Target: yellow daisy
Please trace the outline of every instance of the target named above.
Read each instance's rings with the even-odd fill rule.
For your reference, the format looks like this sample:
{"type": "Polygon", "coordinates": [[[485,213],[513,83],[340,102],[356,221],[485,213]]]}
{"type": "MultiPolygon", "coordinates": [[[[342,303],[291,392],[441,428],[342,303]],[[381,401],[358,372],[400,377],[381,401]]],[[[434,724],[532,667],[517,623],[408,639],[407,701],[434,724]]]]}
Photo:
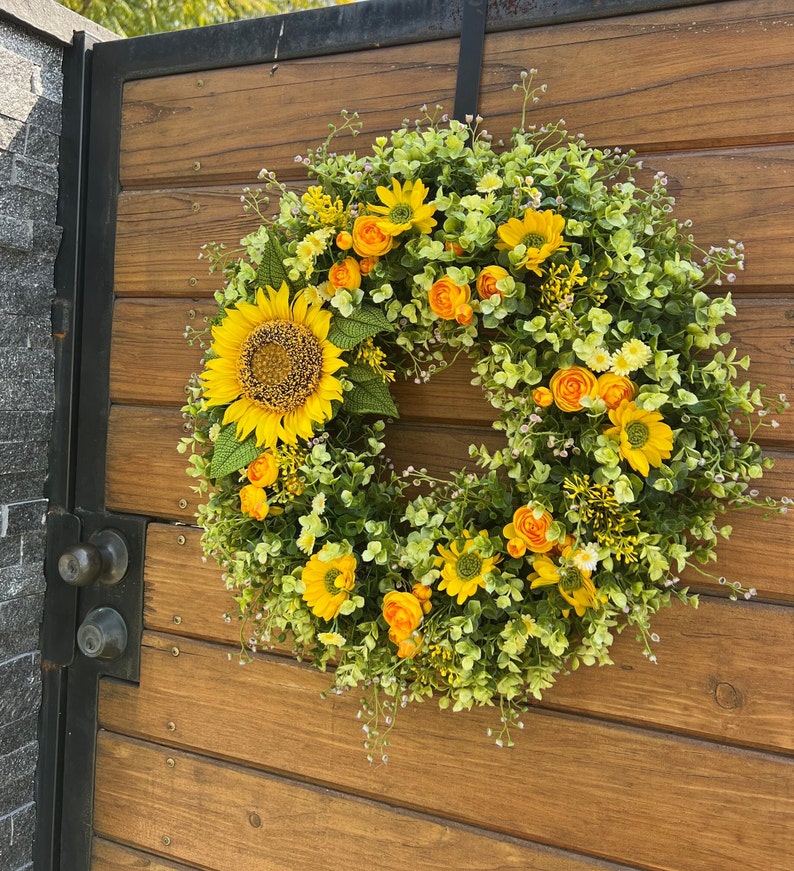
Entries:
{"type": "Polygon", "coordinates": [[[533,562],[534,573],[529,577],[531,588],[556,584],[560,593],[567,602],[572,605],[579,617],[584,616],[586,609],[596,607],[598,600],[597,591],[591,579],[591,572],[576,565],[581,564],[580,551],[573,551],[569,546],[563,553],[563,565],[558,565],[546,555],[538,555],[533,562]]]}
{"type": "Polygon", "coordinates": [[[525,268],[541,276],[539,265],[557,251],[565,251],[571,245],[563,239],[561,234],[565,227],[565,218],[549,210],[539,212],[529,209],[524,214],[523,219],[511,218],[497,229],[501,241],[495,243],[498,250],[512,250],[522,244],[525,248],[525,253],[516,266],[525,268]]]}
{"type": "Polygon", "coordinates": [[[357,562],[353,554],[346,554],[332,559],[322,559],[327,550],[327,544],[305,564],[302,573],[302,578],[305,588],[302,596],[316,616],[328,621],[337,617],[343,604],[348,598],[355,585],[355,573],[357,562]]]}
{"type": "MultiPolygon", "coordinates": [[[[457,597],[457,604],[461,605],[480,588],[485,588],[485,576],[492,571],[500,560],[500,555],[484,558],[475,550],[475,544],[468,531],[463,531],[464,540],[461,546],[460,540],[452,542],[448,549],[438,545],[437,549],[440,555],[436,560],[436,565],[441,567],[442,580],[438,589],[447,592],[450,596],[457,597]]],[[[487,536],[487,532],[480,532],[482,536],[487,536]]]]}
{"type": "Polygon", "coordinates": [[[619,438],[620,452],[633,469],[645,476],[649,474],[650,466],[660,467],[663,459],[670,459],[673,443],[673,433],[659,412],[640,409],[633,401],[625,400],[616,408],[609,410],[609,416],[614,426],[605,430],[605,435],[619,438]]]}
{"type": "Polygon", "coordinates": [[[376,192],[383,205],[369,206],[369,211],[375,214],[384,216],[379,222],[382,232],[393,237],[414,228],[421,233],[429,233],[437,222],[432,216],[436,208],[423,202],[429,191],[421,180],[407,181],[402,186],[397,179],[392,179],[392,191],[382,185],[377,187],[376,192]]]}
{"type": "Polygon", "coordinates": [[[332,401],[342,399],[342,384],[333,374],[346,363],[340,359],[341,350],[326,340],[332,313],[318,305],[310,305],[305,295],[299,293],[290,304],[288,286],[284,283],[279,290],[258,290],[254,304],[240,301],[235,308],[226,309],[223,321],[212,329],[212,351],[215,356],[208,361],[201,376],[204,386],[204,396],[208,405],[228,405],[222,423],[236,422],[239,441],[255,431],[257,445],[273,449],[279,441],[295,445],[298,437],[311,438],[314,424],[321,424],[332,416],[332,401]]]}

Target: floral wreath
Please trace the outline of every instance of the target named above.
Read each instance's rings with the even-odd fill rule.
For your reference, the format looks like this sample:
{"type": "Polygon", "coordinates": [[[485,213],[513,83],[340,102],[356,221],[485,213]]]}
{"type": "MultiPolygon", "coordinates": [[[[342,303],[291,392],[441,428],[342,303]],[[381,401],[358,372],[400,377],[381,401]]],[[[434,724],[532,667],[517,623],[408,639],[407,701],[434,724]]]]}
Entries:
{"type": "MultiPolygon", "coordinates": [[[[435,112],[378,139],[365,156],[329,150],[335,134],[359,131],[358,115],[348,113],[320,147],[297,159],[318,182],[300,195],[263,170],[266,191],[246,189],[242,201],[262,219],[238,257],[213,244],[205,253],[226,279],[210,334],[192,337],[206,348],[204,371],[188,385],[190,472],[205,503],[197,510],[205,553],[217,559],[241,609],[243,645],[251,651],[286,643],[318,669],[333,668],[333,692],[364,686],[361,712],[369,757],[384,751],[397,708],[430,697],[456,710],[497,703],[503,711],[497,743],[507,743],[529,696],[539,699],[560,672],[607,662],[614,635],[630,625],[654,662],[650,617],[674,595],[688,603],[697,599],[678,583],[681,570],[714,561],[717,541],[731,532],[719,519],[728,508],[761,504],[781,510],[749,487],[771,465],[752,438],[786,403],[784,395],[771,403],[737,377],[750,361],[738,358],[722,325],[735,311],[729,296],[711,299],[702,288],[728,280],[744,265],[741,243],[702,252],[675,218],[662,174],[644,191],[635,179],[633,154],[590,147],[559,124],[526,128],[526,105],[538,99],[531,71],[513,88],[523,92],[522,121],[507,144],[494,145],[479,117],[462,123],[435,112]],[[437,480],[424,470],[395,470],[385,454],[385,422],[399,414],[388,385],[401,377],[425,382],[457,356],[466,357],[494,412],[504,447],[470,446],[471,467],[437,480]],[[270,218],[270,192],[279,206],[270,218]]],[[[731,598],[755,593],[732,581],[731,598]]]]}

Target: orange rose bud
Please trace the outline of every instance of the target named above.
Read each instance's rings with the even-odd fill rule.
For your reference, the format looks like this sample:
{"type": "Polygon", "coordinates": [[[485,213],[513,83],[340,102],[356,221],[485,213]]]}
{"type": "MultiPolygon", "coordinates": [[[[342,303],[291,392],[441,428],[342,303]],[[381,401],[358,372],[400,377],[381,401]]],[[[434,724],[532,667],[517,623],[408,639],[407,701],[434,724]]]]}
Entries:
{"type": "Polygon", "coordinates": [[[532,398],[536,405],[543,408],[550,406],[554,400],[552,393],[547,387],[537,387],[532,392],[532,398]]]}
{"type": "Polygon", "coordinates": [[[472,322],[473,318],[473,309],[467,302],[457,307],[455,320],[460,324],[466,326],[472,322]]]}
{"type": "Polygon", "coordinates": [[[267,487],[273,484],[278,477],[278,468],[275,457],[270,451],[266,451],[247,466],[246,475],[250,483],[258,487],[267,487]]]}
{"type": "Polygon", "coordinates": [[[501,295],[501,291],[496,286],[496,282],[508,276],[508,271],[502,267],[497,265],[491,265],[484,268],[476,279],[476,289],[481,299],[487,299],[497,294],[501,295]]]}
{"type": "Polygon", "coordinates": [[[361,273],[358,261],[351,257],[347,257],[343,262],[334,264],[329,270],[328,275],[329,284],[336,290],[340,289],[355,290],[359,288],[361,284],[361,273]]]}
{"type": "Polygon", "coordinates": [[[453,240],[447,240],[444,244],[445,250],[452,252],[457,257],[463,256],[464,250],[461,245],[457,242],[453,240]]]}
{"type": "Polygon", "coordinates": [[[518,538],[525,544],[528,549],[535,553],[546,553],[554,547],[554,543],[546,538],[546,534],[552,523],[552,516],[548,511],[544,511],[540,518],[535,517],[532,508],[525,506],[521,506],[514,513],[512,522],[504,527],[503,534],[508,541],[518,538]]]}
{"type": "Polygon", "coordinates": [[[623,400],[633,400],[637,392],[637,386],[627,377],[608,372],[599,376],[597,383],[598,396],[603,399],[606,404],[608,409],[614,409],[618,408],[623,400]]]}
{"type": "Polygon", "coordinates": [[[336,246],[341,250],[346,251],[350,249],[353,245],[353,237],[348,231],[342,231],[337,236],[335,242],[336,246]]]}
{"type": "Polygon", "coordinates": [[[432,588],[420,583],[414,585],[412,589],[412,594],[420,601],[423,613],[428,614],[432,609],[432,603],[429,601],[432,594],[432,588]]]}
{"type": "Polygon", "coordinates": [[[250,484],[243,487],[240,492],[241,507],[241,511],[251,517],[257,520],[264,520],[267,516],[269,512],[269,507],[267,501],[267,496],[265,490],[261,487],[250,484]]]}
{"type": "Polygon", "coordinates": [[[444,276],[433,284],[428,295],[428,300],[430,307],[434,313],[444,320],[454,320],[458,318],[459,311],[466,316],[465,310],[461,311],[462,307],[465,306],[470,309],[468,305],[471,295],[469,285],[459,285],[452,281],[448,276],[444,276]]]}
{"type": "Polygon", "coordinates": [[[411,593],[392,590],[384,595],[382,615],[389,626],[389,637],[391,641],[397,644],[410,636],[413,631],[417,629],[422,620],[423,612],[419,600],[411,593]]]}
{"type": "Polygon", "coordinates": [[[508,540],[506,545],[509,556],[516,558],[520,558],[525,555],[527,548],[525,543],[521,538],[515,537],[508,540]]]}
{"type": "Polygon", "coordinates": [[[378,261],[378,257],[368,257],[361,260],[359,264],[359,268],[362,275],[365,276],[369,274],[374,267],[378,261]]]}
{"type": "Polygon", "coordinates": [[[556,371],[550,380],[550,389],[555,403],[562,411],[571,412],[582,410],[581,399],[586,396],[597,398],[597,380],[594,374],[587,369],[576,365],[556,371]]]}
{"type": "Polygon", "coordinates": [[[354,223],[352,234],[352,242],[354,251],[361,257],[380,257],[391,251],[395,244],[394,238],[383,232],[381,218],[371,215],[365,215],[357,218],[354,223]]]}
{"type": "Polygon", "coordinates": [[[417,632],[413,632],[410,636],[400,641],[396,653],[399,658],[411,659],[419,653],[423,645],[423,638],[421,634],[417,632]]]}

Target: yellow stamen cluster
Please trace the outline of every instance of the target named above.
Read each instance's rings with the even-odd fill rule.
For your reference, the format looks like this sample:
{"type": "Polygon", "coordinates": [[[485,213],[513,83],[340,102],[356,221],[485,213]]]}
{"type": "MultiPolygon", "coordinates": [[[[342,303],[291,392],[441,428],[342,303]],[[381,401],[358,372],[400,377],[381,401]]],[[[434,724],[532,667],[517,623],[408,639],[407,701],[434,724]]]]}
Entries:
{"type": "Polygon", "coordinates": [[[278,449],[273,452],[279,472],[274,488],[275,492],[272,501],[279,503],[286,503],[303,493],[305,486],[303,479],[299,476],[298,471],[305,461],[306,455],[306,450],[296,445],[280,445],[278,449]]]}
{"type": "Polygon", "coordinates": [[[323,191],[322,186],[310,186],[307,191],[303,194],[302,199],[305,209],[308,214],[308,223],[313,226],[324,227],[332,227],[338,230],[344,229],[347,222],[346,210],[342,201],[338,196],[334,199],[323,191]]]}
{"type": "Polygon", "coordinates": [[[613,490],[610,486],[594,484],[589,475],[575,475],[564,480],[563,487],[572,507],[577,511],[582,522],[590,525],[593,536],[599,544],[610,549],[616,557],[627,562],[633,562],[637,560],[636,550],[638,546],[636,535],[638,512],[626,508],[617,501],[613,490]]]}
{"type": "Polygon", "coordinates": [[[388,369],[383,365],[387,358],[385,352],[380,348],[374,345],[373,339],[369,337],[358,346],[355,362],[364,364],[371,368],[381,379],[384,383],[393,382],[395,379],[395,374],[393,370],[388,369]]]}
{"type": "Polygon", "coordinates": [[[445,678],[450,676],[455,672],[451,669],[453,656],[451,651],[437,643],[428,645],[427,649],[428,658],[435,669],[441,677],[445,678]]]}
{"type": "Polygon", "coordinates": [[[565,264],[551,265],[547,279],[540,286],[541,305],[547,310],[560,310],[570,308],[575,287],[579,287],[587,283],[587,278],[583,275],[579,261],[575,260],[572,266],[565,264]]]}

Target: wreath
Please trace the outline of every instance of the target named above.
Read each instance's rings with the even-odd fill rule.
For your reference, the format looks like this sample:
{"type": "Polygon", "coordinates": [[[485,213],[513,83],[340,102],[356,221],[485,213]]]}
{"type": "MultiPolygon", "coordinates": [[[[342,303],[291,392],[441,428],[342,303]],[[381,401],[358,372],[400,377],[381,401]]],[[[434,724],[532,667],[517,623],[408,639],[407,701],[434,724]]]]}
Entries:
{"type": "MultiPolygon", "coordinates": [[[[787,406],[783,395],[770,402],[739,376],[750,360],[738,358],[723,325],[736,312],[729,296],[711,298],[703,288],[731,281],[744,262],[741,243],[702,251],[677,219],[661,173],[642,189],[633,153],[591,147],[559,124],[527,127],[526,106],[539,98],[532,71],[513,87],[523,95],[521,122],[507,143],[494,144],[479,117],[460,122],[424,107],[420,119],[376,140],[368,154],[334,153],[330,147],[340,132],[359,133],[358,115],[345,113],[322,145],[297,159],[316,183],[300,194],[263,169],[264,188],[243,191],[244,209],[258,214],[262,226],[242,240],[242,253],[211,244],[203,253],[226,278],[209,331],[188,336],[205,347],[204,370],[190,381],[184,412],[194,431],[181,444],[203,502],[197,513],[205,553],[217,559],[240,607],[241,639],[247,652],[286,644],[300,658],[333,674],[332,692],[361,687],[364,738],[369,757],[384,752],[397,709],[429,697],[456,710],[497,703],[502,714],[496,743],[508,743],[530,696],[538,700],[558,675],[583,665],[608,664],[614,635],[630,626],[654,662],[651,616],[672,598],[697,603],[678,575],[714,561],[717,542],[732,531],[721,519],[727,508],[777,504],[750,487],[771,464],[753,440],[759,427],[777,425],[770,414],[787,406]],[[470,467],[437,479],[422,469],[395,469],[387,456],[383,432],[399,412],[389,388],[398,378],[425,382],[461,356],[493,408],[502,448],[470,445],[470,467]]],[[[755,591],[722,579],[733,598],[755,591]]]]}

